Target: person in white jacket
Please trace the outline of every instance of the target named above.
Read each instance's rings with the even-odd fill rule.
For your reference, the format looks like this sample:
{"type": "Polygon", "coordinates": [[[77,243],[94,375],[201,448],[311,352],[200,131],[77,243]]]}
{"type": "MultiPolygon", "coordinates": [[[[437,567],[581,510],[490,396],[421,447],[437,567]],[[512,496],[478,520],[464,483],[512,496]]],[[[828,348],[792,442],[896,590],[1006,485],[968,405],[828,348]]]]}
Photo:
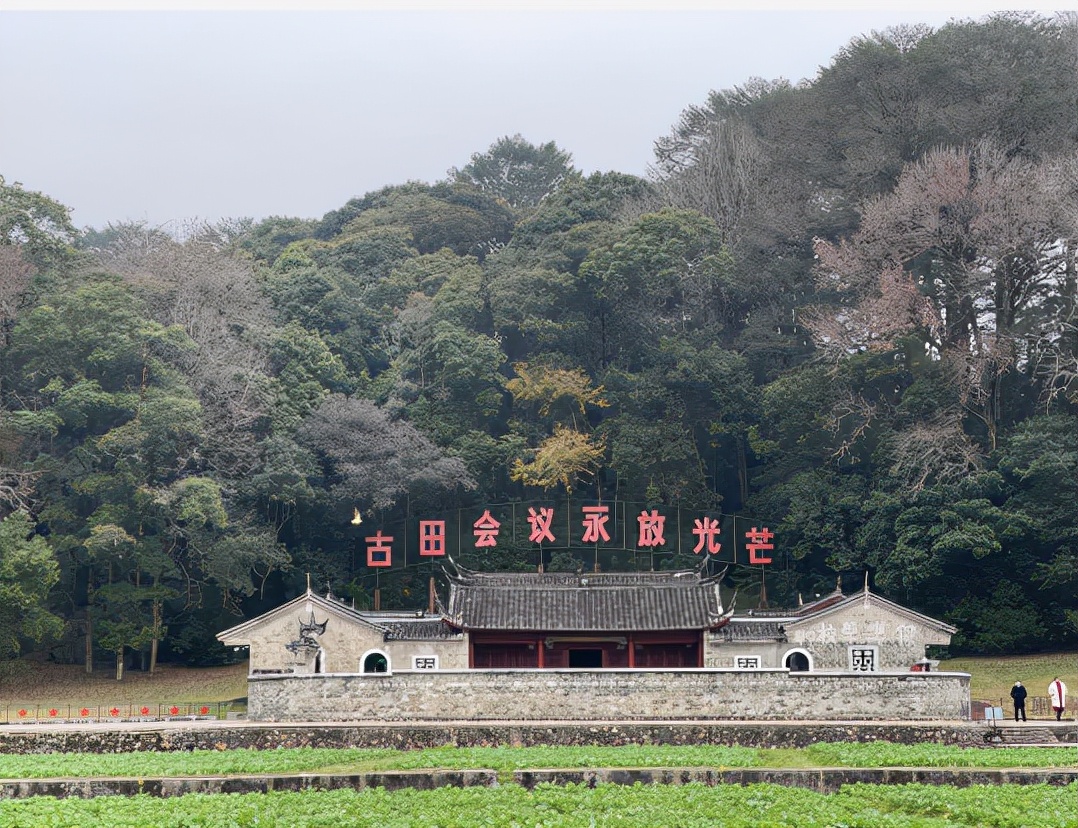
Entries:
{"type": "Polygon", "coordinates": [[[1055,714],[1057,721],[1061,719],[1066,706],[1066,695],[1067,689],[1065,684],[1056,676],[1049,685],[1048,690],[1050,700],[1050,704],[1055,714]]]}

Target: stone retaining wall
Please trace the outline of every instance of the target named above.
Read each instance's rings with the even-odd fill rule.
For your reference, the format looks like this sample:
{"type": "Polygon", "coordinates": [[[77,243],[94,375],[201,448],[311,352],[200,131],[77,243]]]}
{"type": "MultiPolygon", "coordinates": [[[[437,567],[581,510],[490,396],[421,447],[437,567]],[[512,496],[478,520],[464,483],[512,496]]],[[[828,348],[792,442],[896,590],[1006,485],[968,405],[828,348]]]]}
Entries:
{"type": "Polygon", "coordinates": [[[388,674],[329,674],[302,676],[250,676],[248,683],[248,716],[257,721],[425,721],[448,720],[506,721],[717,720],[756,720],[858,721],[900,719],[958,721],[970,718],[969,673],[791,673],[784,670],[736,671],[710,670],[468,670],[388,674]]]}
{"type": "MultiPolygon", "coordinates": [[[[0,728],[0,754],[161,752],[201,750],[297,748],[374,748],[413,749],[448,746],[463,747],[491,746],[586,745],[611,746],[649,744],[798,748],[820,742],[861,742],[884,741],[902,744],[936,743],[965,746],[1010,745],[1012,731],[979,722],[931,723],[877,723],[671,722],[565,723],[521,724],[433,723],[398,725],[287,725],[235,724],[221,722],[146,726],[138,730],[116,728],[57,726],[48,728],[11,726],[0,728]],[[985,735],[1001,734],[1002,742],[986,742],[985,735]]],[[[1052,744],[1075,744],[1076,727],[1073,721],[1040,726],[1052,744]]]]}

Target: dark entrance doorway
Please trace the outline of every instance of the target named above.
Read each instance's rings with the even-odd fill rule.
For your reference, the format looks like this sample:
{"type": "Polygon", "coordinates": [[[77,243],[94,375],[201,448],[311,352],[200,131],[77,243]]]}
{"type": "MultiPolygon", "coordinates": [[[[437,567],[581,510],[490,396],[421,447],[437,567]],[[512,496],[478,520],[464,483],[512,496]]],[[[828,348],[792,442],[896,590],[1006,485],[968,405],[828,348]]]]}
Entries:
{"type": "Polygon", "coordinates": [[[569,668],[575,668],[594,669],[603,667],[603,653],[602,649],[571,649],[569,652],[569,668]]]}
{"type": "Polygon", "coordinates": [[[785,661],[786,667],[792,672],[807,672],[809,669],[809,662],[807,656],[803,653],[795,652],[788,655],[785,661]]]}
{"type": "Polygon", "coordinates": [[[380,653],[371,653],[364,659],[362,672],[367,673],[384,673],[388,671],[388,663],[386,657],[380,653]]]}

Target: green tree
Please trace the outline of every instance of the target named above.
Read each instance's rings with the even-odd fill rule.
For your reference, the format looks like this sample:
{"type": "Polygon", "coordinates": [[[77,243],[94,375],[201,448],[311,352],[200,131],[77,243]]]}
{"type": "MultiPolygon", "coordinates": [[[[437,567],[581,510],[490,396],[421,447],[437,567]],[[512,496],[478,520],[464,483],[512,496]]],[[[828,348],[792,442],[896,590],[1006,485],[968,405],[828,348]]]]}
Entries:
{"type": "Polygon", "coordinates": [[[451,179],[471,185],[502,200],[513,208],[535,207],[571,177],[578,174],[572,164],[572,155],[561,149],[552,141],[536,146],[518,135],[501,137],[491,145],[486,152],[473,154],[468,164],[459,169],[451,168],[448,172],[451,179]]]}
{"type": "Polygon", "coordinates": [[[731,260],[714,222],[699,214],[687,211],[664,210],[641,218],[610,246],[593,251],[580,267],[581,278],[594,283],[601,310],[593,331],[600,344],[603,365],[615,364],[636,371],[660,337],[688,331],[708,332],[722,325],[731,260]]]}
{"type": "Polygon", "coordinates": [[[45,539],[33,533],[33,522],[25,512],[14,512],[0,522],[0,658],[12,658],[21,652],[21,640],[27,639],[39,643],[50,638],[59,638],[63,628],[63,620],[48,610],[48,592],[60,579],[59,567],[55,556],[45,539]]]}
{"type": "Polygon", "coordinates": [[[21,249],[26,260],[40,268],[59,264],[70,255],[76,232],[71,222],[68,208],[39,192],[25,190],[19,181],[9,185],[0,175],[0,246],[14,246],[21,249]]]}

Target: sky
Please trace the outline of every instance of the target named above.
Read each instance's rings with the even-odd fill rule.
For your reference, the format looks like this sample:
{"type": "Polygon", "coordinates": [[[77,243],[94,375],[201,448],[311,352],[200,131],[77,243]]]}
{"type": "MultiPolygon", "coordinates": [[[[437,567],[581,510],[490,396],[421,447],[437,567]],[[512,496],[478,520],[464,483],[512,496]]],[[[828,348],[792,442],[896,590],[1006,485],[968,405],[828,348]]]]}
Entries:
{"type": "Polygon", "coordinates": [[[0,175],[68,205],[78,228],[135,220],[165,227],[191,220],[283,215],[316,218],[369,191],[411,180],[438,181],[504,135],[520,134],[532,143],[554,142],[571,153],[579,170],[647,174],[655,140],[668,133],[685,107],[704,102],[710,90],[735,87],[754,77],[811,80],[851,38],[902,23],[925,23],[937,28],[951,19],[982,18],[991,8],[973,3],[906,3],[904,9],[840,3],[816,8],[762,1],[755,12],[729,4],[678,2],[663,7],[585,0],[571,4],[399,2],[391,6],[340,0],[303,5],[238,0],[208,12],[199,0],[185,3],[115,2],[109,5],[71,2],[0,0],[0,175]]]}

